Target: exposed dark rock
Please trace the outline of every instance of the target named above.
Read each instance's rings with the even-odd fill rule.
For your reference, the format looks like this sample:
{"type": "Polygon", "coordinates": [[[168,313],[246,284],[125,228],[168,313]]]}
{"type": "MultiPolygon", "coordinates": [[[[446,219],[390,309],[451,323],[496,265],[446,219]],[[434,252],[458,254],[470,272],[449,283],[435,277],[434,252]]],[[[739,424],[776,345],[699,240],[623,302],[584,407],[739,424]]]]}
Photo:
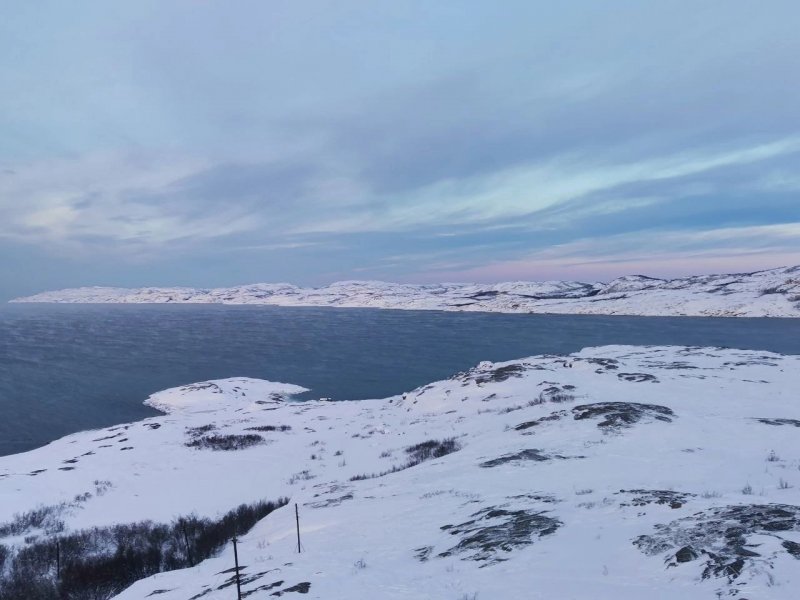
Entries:
{"type": "Polygon", "coordinates": [[[675,416],[673,411],[667,407],[649,404],[621,402],[604,402],[577,406],[572,409],[574,420],[595,419],[603,419],[596,424],[599,428],[609,430],[616,430],[629,427],[641,421],[650,422],[655,420],[663,422],[672,422],[672,418],[675,416]]]}
{"type": "Polygon", "coordinates": [[[654,375],[646,373],[618,373],[617,375],[619,379],[626,381],[635,382],[649,382],[658,383],[658,379],[654,375]]]}
{"type": "MultiPolygon", "coordinates": [[[[594,358],[580,359],[581,360],[585,360],[591,364],[599,365],[603,370],[615,370],[619,368],[618,366],[619,362],[618,360],[609,358],[604,358],[592,357],[594,358]]],[[[600,369],[596,372],[602,372],[600,369]]]]}
{"type": "MultiPolygon", "coordinates": [[[[593,303],[602,302],[608,302],[616,300],[620,300],[628,298],[628,294],[621,294],[615,293],[614,295],[607,297],[595,298],[589,301],[593,303]]],[[[597,294],[601,293],[603,292],[600,292],[597,294]]]]}
{"type": "Polygon", "coordinates": [[[215,590],[213,589],[215,588],[208,587],[201,592],[188,599],[191,600],[197,600],[205,596],[215,590]]]}
{"type": "Polygon", "coordinates": [[[516,500],[523,499],[529,501],[533,501],[537,502],[555,504],[553,503],[561,502],[555,496],[547,494],[523,494],[514,496],[507,497],[511,500],[516,500]]]}
{"type": "Polygon", "coordinates": [[[747,360],[737,361],[732,361],[724,362],[723,366],[733,367],[748,366],[779,366],[774,357],[761,356],[763,357],[755,357],[747,360]]]}
{"type": "Polygon", "coordinates": [[[531,461],[541,462],[556,459],[567,459],[568,457],[557,455],[548,455],[537,449],[525,449],[520,452],[509,454],[481,463],[480,466],[486,468],[490,468],[511,462],[516,463],[531,461]]]}
{"type": "Polygon", "coordinates": [[[500,382],[505,381],[511,378],[520,378],[526,369],[522,364],[512,364],[487,371],[482,371],[475,374],[474,381],[479,384],[494,382],[500,382]]]}
{"type": "Polygon", "coordinates": [[[256,588],[247,591],[242,593],[242,598],[245,598],[251,595],[261,591],[266,591],[281,586],[285,582],[282,580],[281,580],[267,584],[264,584],[256,588]]]}
{"type": "Polygon", "coordinates": [[[800,560],[800,543],[795,542],[788,540],[783,540],[782,545],[790,555],[791,555],[795,558],[800,560]]]}
{"type": "Polygon", "coordinates": [[[343,502],[349,500],[353,499],[353,493],[348,493],[341,496],[334,498],[330,498],[325,500],[321,500],[303,504],[307,506],[314,508],[322,508],[334,506],[337,506],[343,502]]]}
{"type": "Polygon", "coordinates": [[[668,362],[651,360],[643,363],[650,367],[668,370],[695,370],[700,367],[684,361],[676,361],[668,362]]]}
{"type": "Polygon", "coordinates": [[[559,520],[547,515],[546,511],[539,512],[527,510],[508,510],[496,507],[490,507],[474,513],[472,519],[458,525],[445,525],[441,529],[451,534],[462,537],[459,543],[446,551],[439,554],[440,557],[469,553],[468,558],[478,561],[498,562],[504,560],[501,554],[511,552],[517,548],[532,544],[536,539],[554,533],[563,523],[559,520]]]}
{"type": "Polygon", "coordinates": [[[124,435],[122,434],[124,433],[120,432],[112,435],[94,439],[92,441],[94,442],[107,440],[115,438],[124,435]]]}
{"type": "Polygon", "coordinates": [[[222,393],[222,389],[215,383],[211,382],[200,382],[183,386],[180,390],[185,392],[189,391],[193,391],[210,390],[211,393],[220,394],[222,393]]]}
{"type": "Polygon", "coordinates": [[[620,506],[643,506],[651,504],[668,505],[674,509],[680,508],[691,498],[695,496],[695,494],[686,493],[667,490],[653,490],[635,489],[633,490],[620,490],[619,494],[630,494],[635,496],[627,503],[621,503],[620,506]]]}
{"type": "Polygon", "coordinates": [[[273,596],[279,597],[286,593],[294,592],[302,594],[306,594],[310,591],[311,583],[309,582],[303,582],[284,589],[270,594],[273,596]]]}
{"type": "Polygon", "coordinates": [[[783,538],[780,533],[789,531],[800,532],[800,507],[780,504],[746,505],[718,507],[694,515],[656,526],[653,534],[640,536],[632,542],[645,554],[655,555],[670,551],[676,551],[668,560],[668,566],[691,561],[691,553],[705,557],[702,578],[725,577],[731,582],[737,578],[747,569],[771,568],[774,555],[763,556],[756,549],[757,545],[748,544],[748,537],[755,535],[771,535],[781,540],[781,547],[794,558],[800,558],[800,544],[783,538]]]}
{"type": "Polygon", "coordinates": [[[321,508],[337,506],[346,501],[353,499],[353,495],[351,491],[351,486],[346,485],[332,484],[316,484],[313,488],[322,490],[314,494],[313,498],[319,498],[327,496],[327,498],[305,503],[305,505],[314,508],[321,508]],[[335,494],[339,495],[333,496],[335,494]]]}
{"type": "Polygon", "coordinates": [[[699,557],[699,554],[690,546],[685,546],[679,550],[675,554],[675,560],[679,563],[691,562],[699,557]]]}
{"type": "Polygon", "coordinates": [[[486,291],[481,291],[474,294],[468,296],[469,298],[477,300],[481,300],[486,299],[493,298],[501,294],[505,295],[505,292],[501,292],[496,290],[484,290],[486,291]]]}
{"type": "Polygon", "coordinates": [[[787,425],[789,426],[800,427],[800,420],[796,419],[784,418],[757,418],[756,420],[761,423],[769,425],[778,426],[782,426],[787,425]]]}
{"type": "Polygon", "coordinates": [[[543,423],[555,421],[559,420],[567,415],[567,411],[558,411],[544,417],[530,421],[524,422],[517,425],[514,429],[518,431],[522,431],[527,429],[541,425],[543,423]]]}

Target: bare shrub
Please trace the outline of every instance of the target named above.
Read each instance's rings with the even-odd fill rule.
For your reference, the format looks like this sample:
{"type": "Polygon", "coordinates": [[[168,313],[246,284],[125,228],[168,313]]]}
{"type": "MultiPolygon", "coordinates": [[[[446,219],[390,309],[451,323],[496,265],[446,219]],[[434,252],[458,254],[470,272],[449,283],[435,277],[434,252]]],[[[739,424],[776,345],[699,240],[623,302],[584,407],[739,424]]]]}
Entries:
{"type": "Polygon", "coordinates": [[[188,447],[218,451],[227,451],[240,450],[264,443],[264,438],[256,434],[230,434],[228,435],[214,435],[198,437],[184,444],[188,447]]]}
{"type": "Polygon", "coordinates": [[[0,523],[0,538],[14,536],[19,536],[35,530],[42,530],[46,534],[50,535],[64,531],[64,522],[59,518],[61,514],[67,507],[67,503],[62,503],[58,505],[40,506],[31,510],[21,513],[15,515],[11,521],[4,523],[0,523]]]}
{"type": "Polygon", "coordinates": [[[248,430],[263,432],[270,432],[279,431],[283,432],[291,430],[291,426],[285,425],[281,425],[277,426],[273,425],[265,425],[261,426],[256,426],[245,428],[248,430]]]}
{"type": "Polygon", "coordinates": [[[398,472],[417,465],[427,460],[438,458],[457,451],[461,449],[461,445],[453,438],[447,438],[443,440],[430,440],[413,445],[404,449],[409,458],[406,462],[379,473],[365,474],[356,475],[350,478],[351,481],[355,481],[369,479],[383,476],[391,473],[398,472]]]}
{"type": "Polygon", "coordinates": [[[260,520],[276,509],[288,503],[288,499],[282,498],[275,502],[260,502],[250,505],[243,504],[214,521],[193,515],[177,519],[170,524],[159,524],[148,521],[82,530],[57,538],[58,553],[53,539],[42,540],[15,552],[0,546],[0,598],[7,600],[97,599],[115,596],[136,581],[160,572],[190,567],[216,554],[230,539],[234,533],[245,534],[260,520]],[[60,573],[56,573],[57,556],[60,563],[60,573]]]}
{"type": "Polygon", "coordinates": [[[309,470],[304,470],[299,472],[292,475],[288,481],[289,484],[292,485],[299,481],[303,481],[310,480],[315,478],[315,476],[311,474],[309,470]]]}

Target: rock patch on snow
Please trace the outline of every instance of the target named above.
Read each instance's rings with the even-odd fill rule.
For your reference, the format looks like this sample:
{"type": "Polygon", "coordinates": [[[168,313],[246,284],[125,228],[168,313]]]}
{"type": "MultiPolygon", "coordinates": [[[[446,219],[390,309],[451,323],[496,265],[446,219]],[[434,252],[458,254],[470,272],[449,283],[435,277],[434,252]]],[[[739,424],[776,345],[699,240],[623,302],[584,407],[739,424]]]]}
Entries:
{"type": "MultiPolygon", "coordinates": [[[[324,599],[374,597],[388,600],[528,597],[713,600],[719,597],[793,600],[800,582],[800,448],[798,444],[800,357],[714,348],[608,346],[588,349],[568,356],[545,356],[481,365],[465,373],[384,400],[349,402],[291,401],[292,386],[242,379],[216,381],[162,393],[168,413],[136,423],[71,435],[34,451],[0,458],[0,553],[7,568],[24,549],[91,529],[145,522],[168,524],[181,514],[216,520],[241,504],[287,497],[290,504],[273,511],[239,539],[242,593],[250,600],[299,596],[324,599]],[[211,451],[185,445],[196,438],[259,435],[265,442],[232,451],[211,451]],[[659,383],[621,379],[617,373],[652,375],[659,383]],[[299,514],[302,553],[297,552],[295,503],[299,514]]],[[[229,542],[217,555],[189,568],[165,572],[138,581],[119,595],[119,600],[221,600],[231,598],[233,550],[229,542]]]]}

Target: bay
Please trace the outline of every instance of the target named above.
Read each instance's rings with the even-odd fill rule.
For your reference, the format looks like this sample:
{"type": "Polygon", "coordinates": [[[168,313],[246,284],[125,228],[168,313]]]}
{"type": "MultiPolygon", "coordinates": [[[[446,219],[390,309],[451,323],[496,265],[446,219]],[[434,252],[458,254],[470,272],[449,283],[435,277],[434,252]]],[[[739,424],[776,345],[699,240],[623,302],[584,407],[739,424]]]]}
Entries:
{"type": "Polygon", "coordinates": [[[800,354],[800,319],[768,319],[535,315],[335,308],[199,305],[38,305],[0,306],[0,455],[26,451],[69,433],[140,419],[157,413],[141,403],[148,395],[161,389],[209,379],[244,376],[298,384],[311,389],[302,398],[362,399],[388,397],[465,370],[484,360],[501,361],[538,354],[563,354],[586,347],[610,344],[719,346],[800,354]]]}

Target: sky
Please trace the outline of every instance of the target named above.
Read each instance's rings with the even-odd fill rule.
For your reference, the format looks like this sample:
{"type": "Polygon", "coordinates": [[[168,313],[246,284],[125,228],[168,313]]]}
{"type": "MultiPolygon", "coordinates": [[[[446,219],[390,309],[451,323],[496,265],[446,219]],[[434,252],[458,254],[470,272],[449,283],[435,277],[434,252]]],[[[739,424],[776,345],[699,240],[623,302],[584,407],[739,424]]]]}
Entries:
{"type": "Polygon", "coordinates": [[[800,5],[794,0],[654,0],[488,1],[231,0],[0,1],[0,300],[51,289],[89,285],[212,287],[257,282],[321,285],[339,280],[362,279],[415,282],[571,279],[594,281],[635,273],[666,277],[699,273],[748,271],[800,263],[800,5]]]}

